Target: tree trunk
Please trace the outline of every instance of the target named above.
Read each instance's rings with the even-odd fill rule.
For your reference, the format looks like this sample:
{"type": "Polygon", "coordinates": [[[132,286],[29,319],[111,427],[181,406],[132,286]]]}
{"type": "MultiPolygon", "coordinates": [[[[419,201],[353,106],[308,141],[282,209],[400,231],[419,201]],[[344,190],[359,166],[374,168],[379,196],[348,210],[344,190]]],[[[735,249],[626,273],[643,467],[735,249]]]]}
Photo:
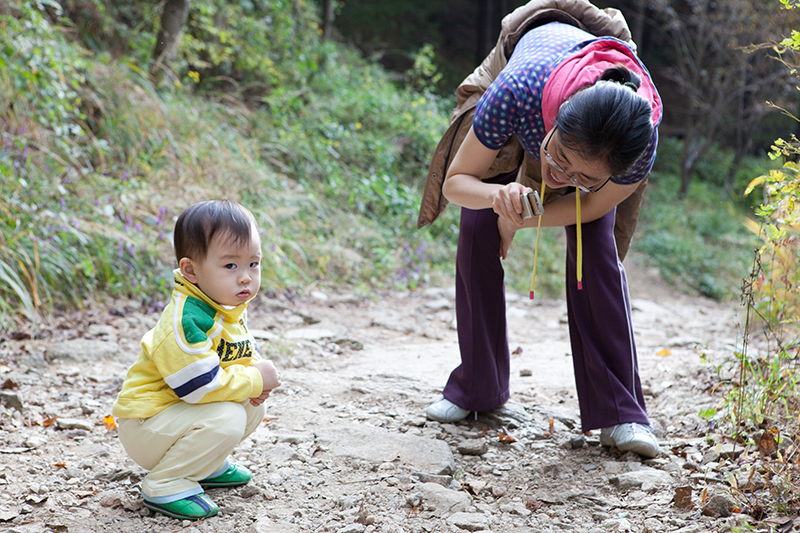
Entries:
{"type": "Polygon", "coordinates": [[[322,36],[324,41],[330,40],[332,34],[333,26],[335,15],[335,9],[334,0],[324,0],[323,25],[323,34],[322,36]]]}
{"type": "Polygon", "coordinates": [[[647,0],[637,0],[635,4],[636,6],[633,18],[633,25],[631,29],[632,38],[639,48],[639,54],[641,54],[642,41],[644,33],[645,17],[645,11],[647,3],[647,0]]]}
{"type": "Polygon", "coordinates": [[[480,64],[491,49],[490,39],[491,29],[491,16],[490,18],[492,0],[478,0],[478,15],[476,19],[477,25],[477,41],[475,63],[480,64]]]}
{"type": "Polygon", "coordinates": [[[153,53],[154,63],[151,68],[151,74],[155,75],[171,64],[177,56],[177,52],[180,34],[187,20],[189,8],[189,0],[167,0],[161,18],[161,23],[153,53]]]}

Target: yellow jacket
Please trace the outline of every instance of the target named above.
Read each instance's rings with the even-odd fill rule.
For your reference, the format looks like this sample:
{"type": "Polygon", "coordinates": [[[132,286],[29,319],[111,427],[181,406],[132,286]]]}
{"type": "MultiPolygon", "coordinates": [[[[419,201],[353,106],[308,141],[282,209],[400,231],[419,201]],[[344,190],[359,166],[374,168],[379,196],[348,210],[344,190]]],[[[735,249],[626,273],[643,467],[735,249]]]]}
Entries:
{"type": "Polygon", "coordinates": [[[257,346],[246,325],[246,303],[231,309],[219,305],[181,275],[176,268],[174,291],[156,326],[144,335],[140,355],[128,372],[113,408],[113,415],[122,418],[148,418],[181,401],[195,404],[225,401],[241,402],[261,394],[263,386],[260,372],[251,365],[253,361],[260,359],[257,346]]]}

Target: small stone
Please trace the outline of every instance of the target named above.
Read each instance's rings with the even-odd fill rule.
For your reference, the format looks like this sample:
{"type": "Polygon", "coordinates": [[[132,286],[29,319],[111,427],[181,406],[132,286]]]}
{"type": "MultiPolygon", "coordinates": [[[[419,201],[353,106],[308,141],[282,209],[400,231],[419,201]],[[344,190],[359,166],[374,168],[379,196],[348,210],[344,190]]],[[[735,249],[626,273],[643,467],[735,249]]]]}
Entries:
{"type": "Polygon", "coordinates": [[[468,455],[477,456],[485,454],[488,450],[488,445],[484,439],[466,439],[457,447],[457,451],[463,455],[468,455]]]}
{"type": "Polygon", "coordinates": [[[32,448],[37,448],[47,443],[47,439],[43,437],[34,435],[29,437],[25,440],[25,446],[32,448]]]}
{"type": "Polygon", "coordinates": [[[569,449],[580,449],[584,448],[588,446],[585,438],[581,435],[574,435],[569,438],[570,439],[566,442],[565,447],[569,449]]]}
{"type": "Polygon", "coordinates": [[[733,508],[738,507],[736,500],[731,495],[729,490],[725,489],[715,488],[712,493],[708,495],[708,498],[702,510],[702,514],[706,516],[717,517],[727,517],[731,515],[733,508]]]}
{"type": "Polygon", "coordinates": [[[626,490],[639,489],[648,491],[661,486],[667,485],[672,479],[670,474],[659,470],[651,469],[644,469],[636,471],[624,473],[610,478],[609,480],[611,484],[616,486],[621,490],[626,490]]]}
{"type": "Polygon", "coordinates": [[[458,512],[447,518],[447,522],[456,527],[469,531],[478,531],[487,529],[488,525],[487,519],[484,514],[460,512],[458,512]]]}
{"type": "Polygon", "coordinates": [[[0,391],[0,403],[11,409],[15,409],[21,412],[23,411],[24,403],[22,395],[20,392],[16,392],[0,391]]]}
{"type": "Polygon", "coordinates": [[[749,471],[746,470],[739,473],[736,478],[737,484],[737,488],[745,492],[752,492],[760,490],[766,486],[766,482],[762,476],[757,472],[749,471]]]}
{"type": "Polygon", "coordinates": [[[691,498],[692,492],[692,486],[685,486],[683,487],[677,487],[673,498],[673,502],[676,508],[684,510],[688,510],[693,509],[694,505],[691,498]]]}
{"type": "Polygon", "coordinates": [[[72,429],[83,430],[88,432],[92,432],[93,425],[89,421],[80,419],[64,418],[57,418],[56,421],[57,428],[65,430],[72,429]]]}
{"type": "Polygon", "coordinates": [[[644,522],[643,528],[641,533],[660,533],[664,531],[664,527],[662,523],[658,519],[652,518],[647,518],[644,522]]]}

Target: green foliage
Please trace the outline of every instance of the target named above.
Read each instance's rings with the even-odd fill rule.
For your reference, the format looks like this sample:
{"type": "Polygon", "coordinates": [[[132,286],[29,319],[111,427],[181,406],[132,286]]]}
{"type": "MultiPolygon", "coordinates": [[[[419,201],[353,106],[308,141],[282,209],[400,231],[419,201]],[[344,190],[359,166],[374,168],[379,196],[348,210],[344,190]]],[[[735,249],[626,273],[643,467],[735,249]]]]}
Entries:
{"type": "Polygon", "coordinates": [[[677,145],[667,140],[659,149],[658,168],[652,173],[640,215],[640,222],[633,245],[648,257],[648,262],[658,267],[666,280],[679,286],[688,287],[715,299],[731,298],[738,290],[741,273],[746,270],[750,249],[755,246],[755,241],[745,228],[746,212],[742,202],[733,200],[715,180],[694,181],[686,198],[679,202],[675,200],[680,186],[678,175],[669,172],[674,161],[677,145]]]}
{"type": "MultiPolygon", "coordinates": [[[[755,249],[750,272],[743,278],[741,297],[746,313],[741,345],[726,364],[733,365],[732,379],[725,383],[720,412],[721,418],[729,423],[734,436],[748,436],[763,428],[765,433],[778,435],[778,448],[782,435],[797,436],[799,429],[797,415],[800,404],[798,361],[800,354],[800,254],[800,172],[795,159],[800,152],[800,142],[793,135],[789,141],[779,139],[775,142],[771,156],[774,160],[784,160],[783,167],[771,169],[749,183],[745,191],[746,196],[759,190],[761,203],[755,210],[761,224],[750,221],[749,228],[759,239],[761,246],[755,249]]],[[[769,464],[774,509],[781,514],[792,512],[800,480],[792,461],[785,460],[779,449],[778,460],[769,464]]],[[[796,32],[782,43],[791,51],[800,50],[800,33],[796,32]]],[[[788,9],[799,7],[795,1],[781,0],[788,9]]]]}
{"type": "MultiPolygon", "coordinates": [[[[54,2],[21,2],[11,15],[0,15],[0,27],[3,31],[4,38],[0,49],[0,113],[18,121],[17,127],[24,128],[24,118],[34,119],[41,125],[51,130],[60,143],[68,142],[68,138],[82,135],[79,89],[84,80],[84,74],[87,64],[83,54],[67,42],[58,31],[54,30],[45,15],[45,6],[53,9],[60,16],[60,7],[54,2]]],[[[7,169],[2,167],[4,177],[7,169]]]]}

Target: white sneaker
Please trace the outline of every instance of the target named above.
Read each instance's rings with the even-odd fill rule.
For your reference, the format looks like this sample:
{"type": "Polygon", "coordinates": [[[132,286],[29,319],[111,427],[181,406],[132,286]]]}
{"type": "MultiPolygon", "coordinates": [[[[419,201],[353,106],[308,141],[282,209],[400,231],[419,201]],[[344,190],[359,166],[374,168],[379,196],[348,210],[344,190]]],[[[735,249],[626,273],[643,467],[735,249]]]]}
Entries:
{"type": "Polygon", "coordinates": [[[600,438],[601,445],[609,447],[614,446],[623,452],[632,451],[649,458],[655,457],[660,453],[658,442],[650,427],[647,425],[636,423],[625,423],[601,429],[600,438]]]}
{"type": "Polygon", "coordinates": [[[470,411],[461,408],[443,397],[427,407],[426,414],[429,419],[445,423],[456,422],[466,418],[470,411]]]}

